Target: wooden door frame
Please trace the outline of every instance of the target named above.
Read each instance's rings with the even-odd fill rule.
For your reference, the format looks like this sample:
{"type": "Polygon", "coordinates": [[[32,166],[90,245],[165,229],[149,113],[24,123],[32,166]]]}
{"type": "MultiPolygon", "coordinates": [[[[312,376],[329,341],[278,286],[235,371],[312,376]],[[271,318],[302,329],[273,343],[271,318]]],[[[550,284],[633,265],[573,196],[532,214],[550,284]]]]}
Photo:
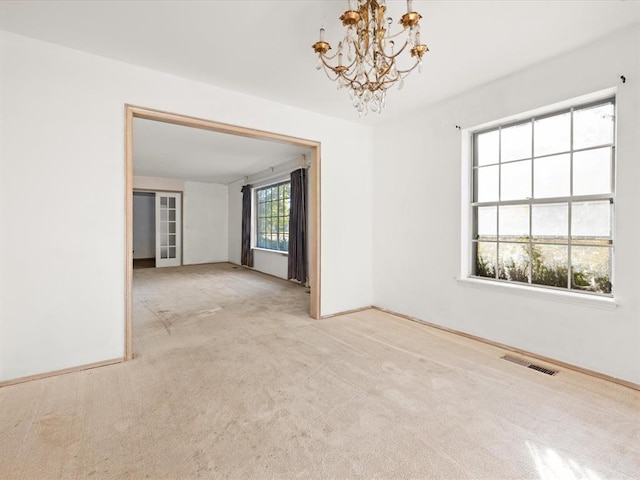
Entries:
{"type": "Polygon", "coordinates": [[[321,319],[321,308],[320,235],[320,179],[321,167],[320,142],[234,125],[143,107],[125,104],[125,343],[124,348],[126,361],[133,358],[132,320],[133,256],[133,118],[140,118],[207,130],[250,138],[276,142],[308,148],[312,151],[309,173],[309,205],[310,211],[309,242],[310,318],[321,319]]]}

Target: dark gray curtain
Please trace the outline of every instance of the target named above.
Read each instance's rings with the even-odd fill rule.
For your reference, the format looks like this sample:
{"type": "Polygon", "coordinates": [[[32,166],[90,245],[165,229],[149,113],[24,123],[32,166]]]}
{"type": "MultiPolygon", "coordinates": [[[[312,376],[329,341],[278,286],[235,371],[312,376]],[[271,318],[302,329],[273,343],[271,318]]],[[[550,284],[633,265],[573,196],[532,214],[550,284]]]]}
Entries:
{"type": "Polygon", "coordinates": [[[289,229],[288,268],[288,278],[296,280],[304,284],[307,280],[307,171],[303,169],[292,171],[291,176],[290,210],[289,229]]]}
{"type": "Polygon", "coordinates": [[[251,228],[252,220],[251,216],[252,190],[252,185],[246,185],[242,187],[243,198],[242,203],[242,233],[241,240],[242,238],[241,255],[241,264],[253,267],[253,252],[251,248],[251,228]]]}

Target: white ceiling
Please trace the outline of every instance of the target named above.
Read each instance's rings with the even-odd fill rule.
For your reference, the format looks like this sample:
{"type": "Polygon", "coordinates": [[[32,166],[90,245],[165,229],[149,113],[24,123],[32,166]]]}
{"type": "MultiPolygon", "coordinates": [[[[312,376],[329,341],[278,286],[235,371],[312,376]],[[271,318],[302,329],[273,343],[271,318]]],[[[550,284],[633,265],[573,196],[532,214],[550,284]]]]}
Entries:
{"type": "MultiPolygon", "coordinates": [[[[415,9],[422,14],[422,39],[432,50],[426,55],[422,74],[413,73],[402,91],[390,91],[384,114],[358,119],[345,91],[337,91],[334,84],[314,68],[316,60],[311,48],[320,26],[326,22],[327,38],[336,47],[343,30],[338,18],[347,5],[346,1],[285,0],[149,1],[5,1],[0,2],[0,29],[101,55],[326,114],[371,124],[441,100],[593,41],[614,31],[640,21],[640,0],[590,0],[414,1],[415,9]]],[[[387,1],[389,14],[396,20],[405,11],[406,1],[387,1]]]]}
{"type": "MultiPolygon", "coordinates": [[[[432,50],[426,55],[422,74],[413,73],[402,91],[390,91],[384,113],[358,119],[345,91],[338,91],[315,66],[316,60],[311,48],[320,26],[326,24],[327,38],[335,47],[344,32],[338,18],[347,5],[346,1],[285,0],[147,1],[5,1],[0,1],[0,29],[31,37],[330,115],[371,124],[441,100],[593,41],[614,31],[640,21],[640,0],[504,0],[414,1],[414,8],[422,14],[422,39],[432,50]]],[[[226,183],[291,160],[308,151],[301,148],[146,120],[136,119],[134,129],[134,174],[226,183]]],[[[388,12],[395,20],[406,10],[406,1],[387,0],[388,12]]]]}
{"type": "Polygon", "coordinates": [[[309,149],[268,141],[248,138],[144,119],[134,118],[133,137],[133,161],[134,175],[172,178],[225,184],[299,158],[302,154],[311,155],[309,149]]]}

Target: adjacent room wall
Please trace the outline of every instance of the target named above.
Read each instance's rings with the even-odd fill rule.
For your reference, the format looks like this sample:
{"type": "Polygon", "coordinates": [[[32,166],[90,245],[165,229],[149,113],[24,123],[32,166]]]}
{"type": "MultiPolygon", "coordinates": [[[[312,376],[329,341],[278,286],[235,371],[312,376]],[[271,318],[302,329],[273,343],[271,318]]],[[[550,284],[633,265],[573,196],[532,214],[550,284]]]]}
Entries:
{"type": "Polygon", "coordinates": [[[285,253],[256,249],[254,249],[254,270],[269,274],[283,279],[287,279],[288,269],[288,255],[285,253]]]}
{"type": "Polygon", "coordinates": [[[21,234],[4,237],[0,261],[0,381],[123,357],[124,351],[125,220],[124,107],[127,103],[322,142],[321,313],[325,315],[373,304],[372,258],[373,200],[373,128],[78,51],[0,31],[1,84],[0,153],[0,223],[21,234]],[[353,184],[359,185],[359,195],[353,195],[353,184]]]}
{"type": "Polygon", "coordinates": [[[640,223],[638,219],[640,164],[640,32],[636,27],[505,78],[401,119],[390,119],[377,130],[375,167],[374,278],[376,304],[387,309],[640,384],[640,301],[638,277],[640,270],[640,223]],[[461,134],[456,125],[467,128],[611,87],[617,87],[618,129],[614,295],[620,305],[616,311],[506,293],[502,290],[480,290],[462,286],[455,279],[461,273],[461,176],[467,172],[461,169],[461,134]],[[621,83],[620,75],[626,75],[627,83],[621,83]]]}
{"type": "MultiPolygon", "coordinates": [[[[143,190],[163,191],[174,192],[183,192],[185,187],[185,181],[181,179],[159,177],[133,176],[133,188],[143,190]]],[[[135,163],[135,157],[134,159],[134,165],[135,163]]],[[[134,135],[135,137],[135,130],[134,135]]]]}
{"type": "MultiPolygon", "coordinates": [[[[228,227],[227,186],[213,183],[187,181],[180,179],[157,177],[134,176],[134,189],[140,189],[158,191],[178,191],[183,193],[183,220],[182,224],[183,260],[183,265],[207,263],[224,262],[228,261],[228,227]]],[[[138,256],[134,253],[135,258],[144,258],[138,256]]]]}
{"type": "Polygon", "coordinates": [[[228,261],[228,211],[227,186],[219,184],[187,181],[185,185],[183,200],[183,265],[222,262],[228,261]]]}

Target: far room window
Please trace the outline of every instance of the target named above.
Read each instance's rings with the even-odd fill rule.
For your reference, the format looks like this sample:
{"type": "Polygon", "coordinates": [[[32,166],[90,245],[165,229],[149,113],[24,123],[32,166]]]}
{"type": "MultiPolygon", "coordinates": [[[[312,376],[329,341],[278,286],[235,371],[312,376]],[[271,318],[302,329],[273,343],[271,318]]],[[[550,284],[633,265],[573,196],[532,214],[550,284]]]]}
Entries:
{"type": "Polygon", "coordinates": [[[289,236],[290,187],[290,180],[256,189],[256,247],[284,252],[288,252],[289,236]]]}
{"type": "Polygon", "coordinates": [[[473,276],[515,283],[603,294],[612,294],[615,143],[615,98],[610,98],[513,123],[495,126],[472,134],[473,145],[471,271],[473,276]]]}

